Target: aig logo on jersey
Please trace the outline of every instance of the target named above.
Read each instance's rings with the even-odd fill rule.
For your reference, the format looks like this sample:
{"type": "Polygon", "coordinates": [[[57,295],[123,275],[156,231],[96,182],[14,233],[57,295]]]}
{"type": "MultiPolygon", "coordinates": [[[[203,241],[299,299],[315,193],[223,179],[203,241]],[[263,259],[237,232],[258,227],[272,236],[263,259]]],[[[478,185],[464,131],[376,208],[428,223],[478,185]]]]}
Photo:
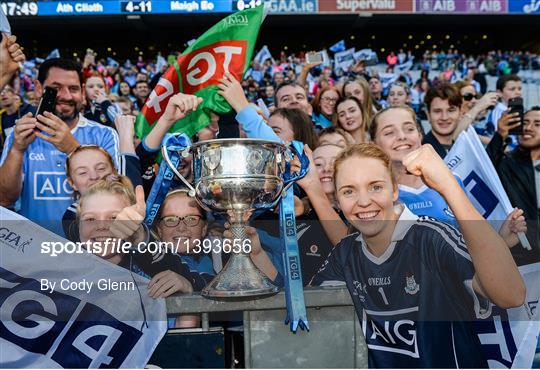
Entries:
{"type": "Polygon", "coordinates": [[[35,171],[33,184],[34,182],[33,196],[35,200],[68,200],[73,199],[71,195],[73,191],[66,178],[65,172],[51,172],[35,171]]]}
{"type": "Polygon", "coordinates": [[[418,347],[416,322],[410,318],[414,313],[418,311],[418,307],[413,307],[400,310],[395,310],[392,319],[388,321],[388,313],[384,312],[368,310],[364,310],[362,326],[367,345],[369,349],[390,352],[404,355],[416,358],[420,358],[418,347]],[[399,320],[394,316],[402,316],[403,318],[399,320]],[[380,315],[381,319],[374,317],[380,315]]]}

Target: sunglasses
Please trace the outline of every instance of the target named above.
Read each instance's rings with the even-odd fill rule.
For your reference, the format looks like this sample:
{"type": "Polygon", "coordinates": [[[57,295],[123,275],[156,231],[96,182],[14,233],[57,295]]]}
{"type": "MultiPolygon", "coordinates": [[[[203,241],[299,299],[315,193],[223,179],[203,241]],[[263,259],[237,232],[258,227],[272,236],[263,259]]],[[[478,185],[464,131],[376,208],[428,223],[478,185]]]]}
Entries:
{"type": "Polygon", "coordinates": [[[466,101],[470,101],[474,99],[477,99],[477,94],[468,93],[463,95],[463,99],[466,101]]]}

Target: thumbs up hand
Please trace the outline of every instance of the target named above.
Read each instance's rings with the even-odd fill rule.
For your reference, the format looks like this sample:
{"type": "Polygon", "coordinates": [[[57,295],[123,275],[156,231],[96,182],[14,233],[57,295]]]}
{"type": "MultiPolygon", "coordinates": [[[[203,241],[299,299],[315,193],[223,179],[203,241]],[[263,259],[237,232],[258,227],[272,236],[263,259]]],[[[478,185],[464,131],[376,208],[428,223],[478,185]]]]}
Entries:
{"type": "Polygon", "coordinates": [[[122,240],[126,240],[132,237],[138,241],[143,236],[140,234],[145,232],[141,227],[141,225],[144,220],[146,212],[146,208],[145,197],[143,187],[140,185],[135,188],[136,204],[126,207],[119,212],[109,229],[114,236],[122,240]]]}

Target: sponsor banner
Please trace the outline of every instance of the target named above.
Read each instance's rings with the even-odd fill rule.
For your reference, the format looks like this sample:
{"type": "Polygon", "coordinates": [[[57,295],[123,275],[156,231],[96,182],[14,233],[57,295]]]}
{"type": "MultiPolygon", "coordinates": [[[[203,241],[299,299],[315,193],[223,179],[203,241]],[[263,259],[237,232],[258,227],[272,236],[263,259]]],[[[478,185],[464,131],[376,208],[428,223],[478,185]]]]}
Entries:
{"type": "Polygon", "coordinates": [[[540,0],[510,0],[508,5],[510,14],[511,13],[532,14],[536,14],[540,13],[540,0]]]}
{"type": "Polygon", "coordinates": [[[497,13],[507,13],[507,0],[416,0],[416,13],[467,13],[474,14],[497,13]]]}
{"type": "Polygon", "coordinates": [[[55,257],[43,251],[53,245],[68,246],[68,241],[0,206],[0,368],[143,368],[167,329],[165,301],[161,299],[153,300],[148,294],[148,280],[130,271],[84,251],[80,253],[61,253],[55,257]]]}
{"type": "Polygon", "coordinates": [[[359,13],[364,12],[378,12],[382,13],[386,12],[393,13],[409,13],[413,12],[413,0],[319,0],[319,12],[359,13]]]}

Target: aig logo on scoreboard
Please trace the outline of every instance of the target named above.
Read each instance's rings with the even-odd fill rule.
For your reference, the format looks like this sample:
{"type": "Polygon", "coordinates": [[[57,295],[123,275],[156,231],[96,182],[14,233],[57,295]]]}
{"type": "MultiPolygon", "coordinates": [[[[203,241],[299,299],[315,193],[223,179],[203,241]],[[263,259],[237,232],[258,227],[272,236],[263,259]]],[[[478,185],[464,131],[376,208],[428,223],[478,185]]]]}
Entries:
{"type": "Polygon", "coordinates": [[[65,172],[51,172],[35,171],[33,182],[34,187],[33,192],[33,198],[36,200],[71,200],[72,196],[71,195],[73,191],[68,182],[65,172]]]}
{"type": "Polygon", "coordinates": [[[55,292],[51,294],[40,290],[40,286],[37,280],[23,278],[14,274],[0,267],[0,338],[14,344],[23,350],[48,357],[64,368],[120,368],[132,349],[142,336],[142,332],[118,320],[100,308],[90,303],[84,303],[80,300],[71,296],[55,292]]]}

